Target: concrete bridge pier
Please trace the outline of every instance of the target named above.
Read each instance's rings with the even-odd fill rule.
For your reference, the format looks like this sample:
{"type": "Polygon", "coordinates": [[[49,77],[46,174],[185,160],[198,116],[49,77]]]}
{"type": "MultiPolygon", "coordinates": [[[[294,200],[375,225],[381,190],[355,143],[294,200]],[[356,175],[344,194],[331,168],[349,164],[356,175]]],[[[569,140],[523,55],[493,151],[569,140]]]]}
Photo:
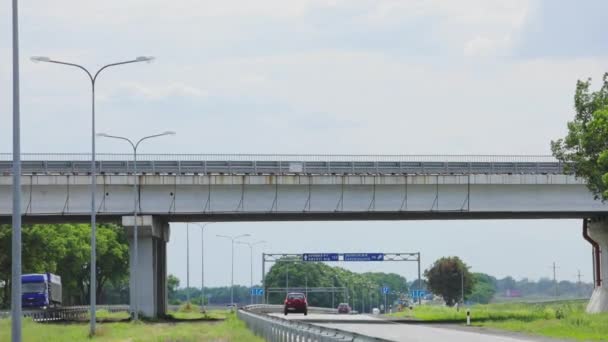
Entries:
{"type": "Polygon", "coordinates": [[[586,310],[589,313],[595,313],[608,312],[608,218],[604,217],[590,220],[588,224],[588,236],[592,239],[599,245],[600,255],[599,265],[594,266],[599,268],[600,281],[598,281],[595,288],[586,310]]]}
{"type": "Polygon", "coordinates": [[[137,277],[134,273],[134,264],[135,256],[133,243],[134,239],[134,216],[123,216],[122,223],[126,230],[130,249],[130,298],[131,312],[135,311],[135,298],[138,298],[139,312],[143,315],[149,317],[158,317],[164,315],[167,309],[167,268],[166,247],[170,234],[169,224],[157,217],[149,216],[137,216],[138,228],[138,259],[137,277]]]}

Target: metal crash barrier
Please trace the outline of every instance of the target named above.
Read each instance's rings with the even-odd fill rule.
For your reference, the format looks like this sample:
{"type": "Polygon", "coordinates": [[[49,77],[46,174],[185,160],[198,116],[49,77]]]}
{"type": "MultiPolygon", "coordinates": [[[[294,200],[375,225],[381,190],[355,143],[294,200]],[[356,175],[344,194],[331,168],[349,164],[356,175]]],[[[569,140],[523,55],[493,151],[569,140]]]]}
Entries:
{"type": "MultiPolygon", "coordinates": [[[[33,321],[40,322],[65,321],[78,320],[85,320],[89,318],[90,306],[72,306],[71,307],[53,308],[44,310],[40,309],[29,310],[24,308],[23,313],[23,317],[30,317],[33,321]]],[[[109,312],[129,312],[129,305],[97,305],[97,310],[106,310],[109,312]]],[[[6,318],[10,317],[10,311],[0,312],[0,318],[6,318]]]]}
{"type": "MultiPolygon", "coordinates": [[[[280,312],[283,306],[277,305],[252,305],[243,308],[237,311],[237,315],[247,326],[252,332],[270,342],[328,342],[341,341],[345,342],[349,341],[356,342],[388,342],[389,340],[377,338],[337,329],[301,322],[292,321],[278,317],[268,315],[267,313],[274,312],[280,312]]],[[[319,308],[309,307],[309,313],[322,313],[333,314],[337,313],[337,309],[319,308]]]]}

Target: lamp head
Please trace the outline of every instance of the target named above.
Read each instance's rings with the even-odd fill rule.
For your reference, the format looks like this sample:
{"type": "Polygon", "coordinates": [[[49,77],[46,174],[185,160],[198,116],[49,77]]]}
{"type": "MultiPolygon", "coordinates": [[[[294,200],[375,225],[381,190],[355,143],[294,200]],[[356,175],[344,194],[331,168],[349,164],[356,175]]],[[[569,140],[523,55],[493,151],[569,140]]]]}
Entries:
{"type": "Polygon", "coordinates": [[[30,58],[32,62],[38,63],[39,62],[49,62],[52,60],[48,57],[44,56],[34,56],[30,58]]]}
{"type": "Polygon", "coordinates": [[[152,56],[139,56],[138,58],[137,56],[135,60],[138,62],[145,62],[150,63],[156,58],[152,56]]]}
{"type": "Polygon", "coordinates": [[[176,135],[176,132],[172,131],[166,131],[161,134],[163,135],[176,135]]]}

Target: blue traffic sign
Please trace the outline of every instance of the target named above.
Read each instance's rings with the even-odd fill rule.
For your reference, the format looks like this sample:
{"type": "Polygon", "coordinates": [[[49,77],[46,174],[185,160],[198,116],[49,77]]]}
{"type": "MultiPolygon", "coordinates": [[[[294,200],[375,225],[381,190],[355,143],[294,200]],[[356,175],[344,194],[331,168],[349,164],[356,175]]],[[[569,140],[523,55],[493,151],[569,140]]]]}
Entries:
{"type": "Polygon", "coordinates": [[[383,261],[384,259],[384,253],[344,253],[344,261],[383,261]]]}
{"type": "Polygon", "coordinates": [[[414,299],[422,298],[426,296],[427,294],[428,293],[424,290],[413,290],[411,291],[410,292],[410,297],[414,299]]]}
{"type": "Polygon", "coordinates": [[[256,296],[263,296],[264,294],[264,289],[262,288],[251,288],[250,293],[251,295],[256,296]]]}
{"type": "Polygon", "coordinates": [[[339,254],[337,253],[304,253],[306,254],[302,254],[302,260],[306,262],[307,261],[311,262],[330,261],[339,261],[339,254]]]}
{"type": "Polygon", "coordinates": [[[384,286],[383,288],[382,286],[382,293],[385,294],[385,295],[390,293],[390,288],[388,286],[384,286]]]}

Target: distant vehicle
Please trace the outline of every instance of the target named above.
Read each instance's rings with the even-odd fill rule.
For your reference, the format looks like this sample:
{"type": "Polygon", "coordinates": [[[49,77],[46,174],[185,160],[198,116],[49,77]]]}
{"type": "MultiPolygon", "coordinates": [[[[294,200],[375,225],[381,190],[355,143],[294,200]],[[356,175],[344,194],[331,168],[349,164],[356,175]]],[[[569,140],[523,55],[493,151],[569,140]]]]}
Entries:
{"type": "Polygon", "coordinates": [[[348,303],[340,303],[337,309],[339,314],[348,314],[351,312],[351,308],[348,303]]]}
{"type": "Polygon", "coordinates": [[[57,275],[49,273],[45,273],[41,274],[25,274],[21,276],[22,296],[22,308],[41,308],[45,309],[51,307],[57,307],[61,305],[62,301],[62,290],[61,277],[57,275]]]}
{"type": "Polygon", "coordinates": [[[307,316],[308,310],[308,305],[307,300],[305,294],[301,293],[288,293],[284,302],[284,315],[288,315],[288,313],[302,313],[307,316]]]}
{"type": "Polygon", "coordinates": [[[372,310],[372,314],[374,315],[378,315],[380,314],[380,310],[377,308],[373,308],[372,310]]]}

